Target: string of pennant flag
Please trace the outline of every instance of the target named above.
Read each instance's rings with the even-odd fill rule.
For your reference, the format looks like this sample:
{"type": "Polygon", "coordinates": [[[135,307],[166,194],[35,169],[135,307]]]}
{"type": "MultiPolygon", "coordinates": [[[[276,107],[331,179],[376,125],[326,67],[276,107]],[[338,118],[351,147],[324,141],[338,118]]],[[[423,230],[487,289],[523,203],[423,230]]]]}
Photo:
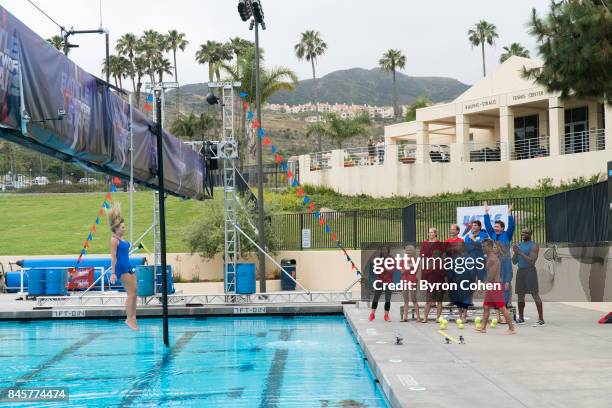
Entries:
{"type": "Polygon", "coordinates": [[[107,211],[111,208],[112,200],[111,194],[117,191],[116,185],[121,185],[121,180],[116,176],[111,184],[110,192],[107,192],[104,200],[98,211],[97,217],[96,218],[88,233],[77,260],[77,266],[82,262],[82,258],[86,255],[94,236],[98,229],[102,218],[106,215],[107,211]]]}
{"type": "Polygon", "coordinates": [[[250,108],[248,102],[244,99],[249,95],[245,92],[240,92],[239,96],[242,99],[244,108],[247,112],[247,119],[250,125],[256,131],[259,138],[262,138],[262,144],[269,147],[274,157],[274,162],[281,165],[282,171],[286,173],[291,186],[298,189],[296,191],[297,196],[301,198],[303,203],[318,221],[319,225],[324,229],[325,233],[330,234],[333,242],[336,242],[336,246],[342,251],[346,258],[346,261],[351,264],[351,269],[356,271],[356,275],[361,275],[361,272],[351,257],[342,243],[338,238],[336,233],[325,219],[319,210],[315,210],[315,203],[311,197],[307,195],[299,183],[292,171],[288,168],[287,163],[283,158],[278,148],[273,144],[271,139],[258,120],[254,118],[254,112],[250,108]]]}

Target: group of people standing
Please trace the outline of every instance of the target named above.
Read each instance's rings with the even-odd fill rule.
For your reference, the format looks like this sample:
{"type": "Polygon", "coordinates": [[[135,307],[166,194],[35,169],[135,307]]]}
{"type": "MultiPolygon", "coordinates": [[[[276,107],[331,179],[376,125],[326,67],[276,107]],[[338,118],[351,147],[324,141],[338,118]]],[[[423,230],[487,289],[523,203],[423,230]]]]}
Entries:
{"type": "MultiPolygon", "coordinates": [[[[473,299],[474,292],[470,287],[472,283],[483,282],[500,289],[488,289],[484,291],[483,313],[483,325],[476,330],[485,333],[491,308],[497,310],[500,324],[508,324],[508,333],[514,333],[515,329],[509,311],[512,306],[511,284],[513,277],[513,264],[517,266],[517,272],[515,292],[518,297],[518,312],[517,324],[524,324],[525,295],[532,294],[538,313],[538,319],[534,326],[544,326],[543,307],[539,292],[537,273],[535,265],[538,258],[539,246],[532,239],[532,230],[524,227],[521,232],[521,243],[512,245],[515,226],[515,221],[512,211],[512,205],[508,205],[508,226],[501,220],[491,221],[488,204],[485,200],[484,205],[484,229],[480,220],[473,220],[462,238],[459,226],[455,224],[451,225],[449,231],[449,238],[442,242],[438,238],[437,228],[429,228],[428,239],[421,243],[419,254],[421,261],[427,258],[457,259],[463,257],[463,265],[475,265],[471,268],[448,268],[440,267],[441,262],[427,267],[425,263],[408,265],[400,270],[400,279],[402,283],[413,282],[412,289],[402,289],[404,304],[402,322],[408,321],[409,304],[411,301],[417,322],[427,323],[432,308],[436,309],[436,320],[441,317],[444,300],[449,299],[451,304],[459,309],[458,319],[466,320],[469,307],[474,306],[473,299]],[[417,298],[418,280],[426,280],[428,284],[427,297],[422,317],[417,298]],[[440,289],[446,281],[453,289],[448,291],[440,289]]],[[[374,292],[369,321],[374,320],[378,302],[383,293],[385,294],[384,321],[391,321],[389,314],[392,291],[379,286],[374,292]]],[[[388,268],[376,278],[386,284],[394,281],[395,268],[388,268]]],[[[408,244],[404,249],[408,261],[416,259],[417,251],[416,246],[408,244]]],[[[379,255],[384,258],[390,257],[390,248],[385,246],[379,255]]],[[[452,261],[451,265],[460,265],[452,261]]]]}

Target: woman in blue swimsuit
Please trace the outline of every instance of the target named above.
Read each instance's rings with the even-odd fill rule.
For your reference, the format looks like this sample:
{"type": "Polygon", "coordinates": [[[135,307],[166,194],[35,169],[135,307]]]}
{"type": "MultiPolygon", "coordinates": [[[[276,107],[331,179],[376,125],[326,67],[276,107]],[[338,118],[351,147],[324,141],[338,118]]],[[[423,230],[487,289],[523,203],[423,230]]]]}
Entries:
{"type": "Polygon", "coordinates": [[[113,234],[110,241],[111,263],[111,272],[110,283],[114,285],[118,278],[122,284],[127,294],[126,307],[126,319],[125,323],[133,330],[139,330],[136,319],[137,283],[129,258],[129,253],[130,243],[123,239],[126,229],[123,218],[121,216],[120,207],[114,203],[109,213],[109,222],[110,228],[113,234]]]}

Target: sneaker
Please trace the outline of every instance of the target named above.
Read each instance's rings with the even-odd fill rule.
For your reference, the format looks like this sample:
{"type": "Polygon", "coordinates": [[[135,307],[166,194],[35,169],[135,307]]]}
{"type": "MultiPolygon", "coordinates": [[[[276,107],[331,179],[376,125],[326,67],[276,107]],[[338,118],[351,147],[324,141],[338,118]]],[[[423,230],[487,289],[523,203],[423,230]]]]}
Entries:
{"type": "Polygon", "coordinates": [[[516,320],[516,324],[522,325],[525,324],[525,320],[520,318],[517,318],[516,320]]]}
{"type": "Polygon", "coordinates": [[[384,320],[387,322],[391,322],[391,320],[389,314],[385,314],[384,316],[384,320]]]}
{"type": "Polygon", "coordinates": [[[533,324],[532,327],[541,327],[545,326],[545,321],[541,320],[539,320],[533,324]]]}
{"type": "Polygon", "coordinates": [[[375,313],[373,312],[371,312],[369,316],[369,319],[367,320],[372,321],[375,319],[375,313]]]}

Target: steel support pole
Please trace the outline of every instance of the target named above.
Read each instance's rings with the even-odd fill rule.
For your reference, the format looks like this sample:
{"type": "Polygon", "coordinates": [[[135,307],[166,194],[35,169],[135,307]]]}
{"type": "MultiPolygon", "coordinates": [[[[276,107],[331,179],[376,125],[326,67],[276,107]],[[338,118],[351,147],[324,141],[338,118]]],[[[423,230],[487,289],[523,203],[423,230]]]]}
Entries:
{"type": "MultiPolygon", "coordinates": [[[[262,139],[256,134],[257,142],[257,155],[258,177],[258,243],[260,248],[265,248],[264,201],[263,196],[263,176],[262,153],[262,139]]],[[[260,127],[262,126],[261,119],[261,101],[260,78],[260,61],[259,38],[259,23],[255,22],[255,31],[256,87],[256,110],[257,120],[260,127]]],[[[259,292],[263,293],[266,292],[266,285],[265,256],[261,252],[258,254],[259,266],[259,292]]]]}

